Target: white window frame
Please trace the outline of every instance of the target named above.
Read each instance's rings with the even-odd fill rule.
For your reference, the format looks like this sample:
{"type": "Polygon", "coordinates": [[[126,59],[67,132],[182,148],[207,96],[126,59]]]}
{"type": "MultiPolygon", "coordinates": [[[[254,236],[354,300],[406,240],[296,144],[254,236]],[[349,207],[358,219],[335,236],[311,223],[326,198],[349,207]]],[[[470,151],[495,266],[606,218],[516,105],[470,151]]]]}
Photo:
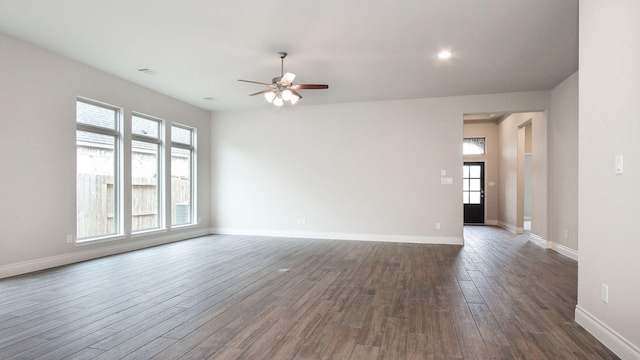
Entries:
{"type": "MultiPolygon", "coordinates": [[[[157,226],[155,227],[137,230],[133,230],[133,225],[131,225],[131,234],[139,234],[166,229],[165,202],[165,179],[166,177],[164,157],[165,152],[164,145],[164,134],[165,122],[163,119],[144,114],[137,112],[132,112],[131,117],[131,155],[133,155],[133,141],[137,141],[150,143],[158,145],[157,162],[157,194],[158,198],[157,209],[157,226]],[[156,122],[158,125],[158,134],[157,138],[140,134],[134,134],[133,129],[134,117],[156,122]]],[[[131,217],[133,220],[133,200],[132,198],[131,211],[131,217]]],[[[133,184],[132,182],[130,191],[133,197],[133,184]]],[[[133,181],[133,169],[131,169],[131,177],[133,181]]]]}
{"type": "MultiPolygon", "coordinates": [[[[78,103],[82,103],[115,111],[114,128],[112,129],[78,122],[76,117],[76,130],[114,137],[114,203],[113,207],[114,231],[113,233],[95,236],[91,236],[79,238],[76,223],[76,232],[75,241],[77,244],[121,239],[125,237],[123,228],[124,224],[123,219],[124,210],[123,205],[124,201],[122,183],[123,185],[123,136],[122,132],[123,118],[123,109],[113,105],[82,97],[76,97],[76,108],[78,103]]],[[[76,202],[76,220],[78,215],[77,202],[76,202]]],[[[76,138],[76,150],[79,143],[76,138]]],[[[76,160],[77,158],[77,149],[76,151],[76,160]]],[[[76,192],[77,190],[77,181],[76,183],[76,192]]]]}
{"type": "MultiPolygon", "coordinates": [[[[171,149],[175,147],[191,151],[190,152],[190,178],[191,182],[190,187],[190,205],[189,210],[191,215],[190,218],[190,222],[181,224],[173,224],[173,218],[170,216],[169,223],[172,228],[177,228],[196,225],[198,224],[197,217],[197,165],[197,128],[177,123],[171,123],[171,130],[175,127],[190,131],[191,137],[191,144],[187,144],[173,141],[171,132],[169,135],[168,140],[170,143],[169,153],[172,153],[171,149]]],[[[172,169],[169,169],[167,178],[171,179],[172,175],[172,169]]]]}

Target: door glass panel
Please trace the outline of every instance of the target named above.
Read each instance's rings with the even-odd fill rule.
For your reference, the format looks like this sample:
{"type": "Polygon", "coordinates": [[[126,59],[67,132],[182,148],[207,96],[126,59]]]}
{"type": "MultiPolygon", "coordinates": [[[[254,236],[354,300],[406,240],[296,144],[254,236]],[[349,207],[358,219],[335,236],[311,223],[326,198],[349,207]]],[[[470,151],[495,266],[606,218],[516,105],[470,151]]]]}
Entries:
{"type": "Polygon", "coordinates": [[[481,200],[480,193],[481,192],[470,192],[469,195],[470,196],[469,203],[474,204],[480,204],[480,198],[481,200]]]}
{"type": "Polygon", "coordinates": [[[469,178],[469,166],[463,166],[463,178],[469,178]]]}
{"type": "Polygon", "coordinates": [[[469,190],[474,191],[479,191],[481,190],[480,183],[480,179],[470,179],[469,182],[470,180],[469,190]]]}
{"type": "Polygon", "coordinates": [[[463,192],[463,202],[464,204],[468,204],[469,202],[469,192],[463,192]]]}
{"type": "Polygon", "coordinates": [[[469,185],[469,179],[463,179],[463,190],[466,191],[470,190],[469,185]]]}
{"type": "Polygon", "coordinates": [[[481,170],[480,166],[476,165],[472,165],[474,166],[470,166],[469,172],[470,170],[469,177],[472,178],[480,178],[481,174],[481,170]]]}

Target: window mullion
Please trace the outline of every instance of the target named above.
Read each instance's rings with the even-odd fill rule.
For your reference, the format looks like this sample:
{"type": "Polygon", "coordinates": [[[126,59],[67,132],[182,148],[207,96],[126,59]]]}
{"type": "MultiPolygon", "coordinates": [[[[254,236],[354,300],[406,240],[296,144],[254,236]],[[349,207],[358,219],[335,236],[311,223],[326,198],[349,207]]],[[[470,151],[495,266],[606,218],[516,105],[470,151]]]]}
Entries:
{"type": "Polygon", "coordinates": [[[137,141],[146,142],[155,144],[159,145],[163,143],[162,142],[160,139],[143,135],[136,134],[132,134],[132,140],[137,141]]]}
{"type": "Polygon", "coordinates": [[[103,135],[118,137],[120,136],[120,132],[118,130],[97,126],[86,124],[78,123],[77,126],[77,130],[89,132],[96,133],[103,135]]]}

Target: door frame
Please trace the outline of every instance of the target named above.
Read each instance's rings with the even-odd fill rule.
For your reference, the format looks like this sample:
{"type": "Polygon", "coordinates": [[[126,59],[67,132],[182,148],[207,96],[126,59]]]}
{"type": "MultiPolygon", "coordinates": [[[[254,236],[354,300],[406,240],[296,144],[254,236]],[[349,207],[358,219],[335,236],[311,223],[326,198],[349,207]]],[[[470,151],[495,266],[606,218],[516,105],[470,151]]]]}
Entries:
{"type": "Polygon", "coordinates": [[[463,156],[463,167],[465,163],[482,163],[483,169],[482,186],[483,192],[483,196],[482,200],[483,204],[483,223],[464,223],[464,203],[463,206],[463,225],[486,225],[487,204],[486,200],[487,188],[486,190],[487,184],[486,167],[487,163],[487,159],[466,159],[465,160],[463,156]]]}

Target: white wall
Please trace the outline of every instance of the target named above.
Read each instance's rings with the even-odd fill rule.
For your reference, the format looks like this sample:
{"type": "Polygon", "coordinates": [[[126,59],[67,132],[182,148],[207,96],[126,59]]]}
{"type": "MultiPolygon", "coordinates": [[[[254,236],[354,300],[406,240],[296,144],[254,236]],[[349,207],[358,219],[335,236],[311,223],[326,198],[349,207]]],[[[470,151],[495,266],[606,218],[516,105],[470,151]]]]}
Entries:
{"type": "Polygon", "coordinates": [[[547,129],[549,120],[546,112],[533,113],[531,128],[531,152],[532,174],[531,184],[532,188],[531,217],[532,221],[531,226],[531,237],[545,240],[548,239],[548,182],[548,131],[547,129]]]}
{"type": "Polygon", "coordinates": [[[524,193],[524,210],[523,212],[524,220],[531,220],[532,210],[532,180],[533,176],[532,163],[531,155],[525,155],[524,160],[524,185],[523,189],[524,193]]]}
{"type": "MultiPolygon", "coordinates": [[[[517,134],[520,123],[515,122],[513,115],[512,115],[500,122],[499,127],[499,141],[500,145],[499,158],[499,190],[498,207],[499,225],[508,229],[514,232],[518,231],[517,227],[518,211],[518,183],[517,154],[518,138],[517,134]]],[[[523,231],[522,227],[519,231],[523,231]]]]}
{"type": "Polygon", "coordinates": [[[499,165],[498,156],[500,147],[498,133],[498,125],[494,122],[483,122],[471,121],[464,124],[464,137],[485,137],[485,155],[464,155],[464,161],[485,161],[485,223],[489,225],[497,225],[498,221],[499,165]],[[489,183],[494,183],[494,186],[489,186],[489,183]]]}
{"type": "Polygon", "coordinates": [[[525,126],[529,121],[531,125],[532,152],[531,159],[533,176],[531,185],[532,195],[531,213],[532,223],[531,235],[538,239],[547,239],[547,154],[546,127],[547,117],[545,112],[526,112],[524,113],[515,113],[502,120],[499,124],[500,151],[499,156],[500,179],[499,196],[499,225],[517,233],[523,233],[524,207],[524,162],[526,131],[525,126]]]}
{"type": "MultiPolygon", "coordinates": [[[[0,150],[0,277],[86,259],[201,234],[208,234],[210,214],[210,152],[209,147],[210,125],[210,113],[162,95],[7,36],[0,34],[0,150]],[[125,118],[130,118],[131,110],[196,127],[199,135],[198,170],[198,214],[203,220],[202,224],[188,229],[169,231],[152,236],[128,237],[122,241],[76,247],[66,242],[66,235],[76,233],[75,192],[75,106],[77,95],[123,107],[125,118]]],[[[130,213],[130,206],[125,206],[125,215],[130,213]]],[[[125,179],[130,171],[125,167],[125,179]]],[[[125,141],[131,135],[126,132],[125,141]]]]}
{"type": "Polygon", "coordinates": [[[551,91],[551,106],[549,112],[552,119],[549,123],[548,131],[550,152],[554,155],[549,157],[550,182],[549,191],[550,212],[549,235],[549,242],[565,247],[567,251],[573,252],[572,257],[577,257],[578,245],[578,73],[576,72],[551,91]]]}
{"type": "Polygon", "coordinates": [[[462,213],[461,194],[463,113],[543,109],[548,108],[548,93],[510,94],[298,107],[278,109],[267,104],[259,110],[213,113],[212,118],[212,180],[214,191],[212,195],[214,232],[231,233],[445,243],[460,243],[462,235],[462,213]],[[454,179],[454,185],[441,185],[441,169],[454,179]],[[441,223],[441,229],[436,229],[436,222],[441,223]],[[306,224],[297,224],[304,217],[306,224]]]}
{"type": "Polygon", "coordinates": [[[580,16],[579,131],[579,188],[578,192],[579,212],[578,224],[579,238],[579,272],[576,320],[625,359],[640,359],[640,244],[638,230],[640,195],[639,183],[640,175],[640,119],[640,19],[640,2],[636,0],[600,1],[596,0],[582,0],[579,9],[580,16]],[[615,155],[623,155],[624,174],[615,175],[615,155]],[[601,300],[602,283],[608,286],[608,304],[601,300]]]}

